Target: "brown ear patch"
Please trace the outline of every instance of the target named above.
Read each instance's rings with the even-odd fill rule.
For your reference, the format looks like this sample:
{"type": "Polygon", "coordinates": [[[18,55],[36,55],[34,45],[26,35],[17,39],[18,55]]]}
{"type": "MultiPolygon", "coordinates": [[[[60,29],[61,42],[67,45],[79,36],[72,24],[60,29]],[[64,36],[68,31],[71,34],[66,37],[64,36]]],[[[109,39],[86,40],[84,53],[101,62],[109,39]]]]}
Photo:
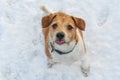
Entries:
{"type": "Polygon", "coordinates": [[[84,31],[85,29],[85,21],[83,19],[75,17],[72,16],[72,18],[75,24],[79,29],[84,31]]]}
{"type": "Polygon", "coordinates": [[[51,24],[53,20],[57,15],[49,14],[51,15],[45,16],[42,18],[42,28],[46,28],[47,27],[51,24]]]}

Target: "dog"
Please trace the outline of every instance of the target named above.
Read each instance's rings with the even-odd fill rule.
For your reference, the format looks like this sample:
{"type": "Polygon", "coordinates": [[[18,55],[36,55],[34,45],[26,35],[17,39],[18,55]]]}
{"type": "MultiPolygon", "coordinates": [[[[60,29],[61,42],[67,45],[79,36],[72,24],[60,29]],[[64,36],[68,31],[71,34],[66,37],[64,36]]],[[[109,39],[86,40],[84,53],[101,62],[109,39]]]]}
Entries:
{"type": "Polygon", "coordinates": [[[41,8],[45,13],[46,15],[42,17],[42,22],[41,20],[42,26],[42,31],[44,36],[45,48],[45,53],[47,57],[48,61],[48,66],[51,67],[56,63],[76,63],[76,62],[81,65],[80,66],[82,72],[84,76],[88,76],[88,72],[89,72],[90,65],[89,61],[87,57],[86,50],[85,42],[83,36],[83,32],[85,29],[85,21],[83,19],[72,16],[67,14],[63,12],[56,12],[54,13],[52,12],[44,6],[41,7],[41,8]]]}

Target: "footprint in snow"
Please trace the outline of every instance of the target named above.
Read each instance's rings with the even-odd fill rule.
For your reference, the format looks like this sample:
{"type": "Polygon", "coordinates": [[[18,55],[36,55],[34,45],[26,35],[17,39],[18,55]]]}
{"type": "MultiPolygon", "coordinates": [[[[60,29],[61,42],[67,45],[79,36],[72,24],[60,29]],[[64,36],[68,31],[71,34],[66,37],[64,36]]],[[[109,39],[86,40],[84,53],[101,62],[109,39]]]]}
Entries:
{"type": "Polygon", "coordinates": [[[109,16],[109,8],[106,8],[102,9],[99,13],[99,14],[97,18],[97,25],[100,26],[104,25],[106,23],[109,16]]]}

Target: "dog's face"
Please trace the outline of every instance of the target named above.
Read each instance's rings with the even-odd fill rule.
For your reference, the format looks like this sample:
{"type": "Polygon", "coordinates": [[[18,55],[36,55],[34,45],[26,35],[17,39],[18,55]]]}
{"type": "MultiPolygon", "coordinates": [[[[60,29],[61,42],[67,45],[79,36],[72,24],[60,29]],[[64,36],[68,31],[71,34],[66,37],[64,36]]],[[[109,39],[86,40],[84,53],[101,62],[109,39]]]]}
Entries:
{"type": "Polygon", "coordinates": [[[63,15],[59,15],[58,17],[56,14],[52,22],[49,27],[50,33],[50,35],[54,42],[58,44],[58,45],[62,45],[62,44],[71,42],[75,37],[75,32],[76,28],[74,24],[74,22],[71,18],[70,16],[63,15]]]}
{"type": "MultiPolygon", "coordinates": [[[[85,28],[85,24],[84,20],[83,20],[79,18],[74,17],[61,12],[56,13],[52,14],[51,14],[42,18],[42,26],[43,28],[47,28],[49,30],[47,31],[50,39],[52,40],[49,40],[58,45],[68,44],[74,40],[74,41],[76,40],[77,42],[77,38],[76,29],[84,30],[85,28]]],[[[44,36],[46,36],[45,34],[44,36]]]]}

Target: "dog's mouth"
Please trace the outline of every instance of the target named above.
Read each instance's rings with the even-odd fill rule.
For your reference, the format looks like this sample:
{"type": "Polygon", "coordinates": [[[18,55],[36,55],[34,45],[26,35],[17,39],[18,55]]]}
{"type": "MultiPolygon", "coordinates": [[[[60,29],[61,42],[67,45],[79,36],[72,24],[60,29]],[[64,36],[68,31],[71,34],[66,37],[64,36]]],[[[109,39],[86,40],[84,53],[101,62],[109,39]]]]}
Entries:
{"type": "Polygon", "coordinates": [[[55,40],[55,44],[56,43],[60,45],[64,44],[65,42],[65,40],[55,40]]]}

